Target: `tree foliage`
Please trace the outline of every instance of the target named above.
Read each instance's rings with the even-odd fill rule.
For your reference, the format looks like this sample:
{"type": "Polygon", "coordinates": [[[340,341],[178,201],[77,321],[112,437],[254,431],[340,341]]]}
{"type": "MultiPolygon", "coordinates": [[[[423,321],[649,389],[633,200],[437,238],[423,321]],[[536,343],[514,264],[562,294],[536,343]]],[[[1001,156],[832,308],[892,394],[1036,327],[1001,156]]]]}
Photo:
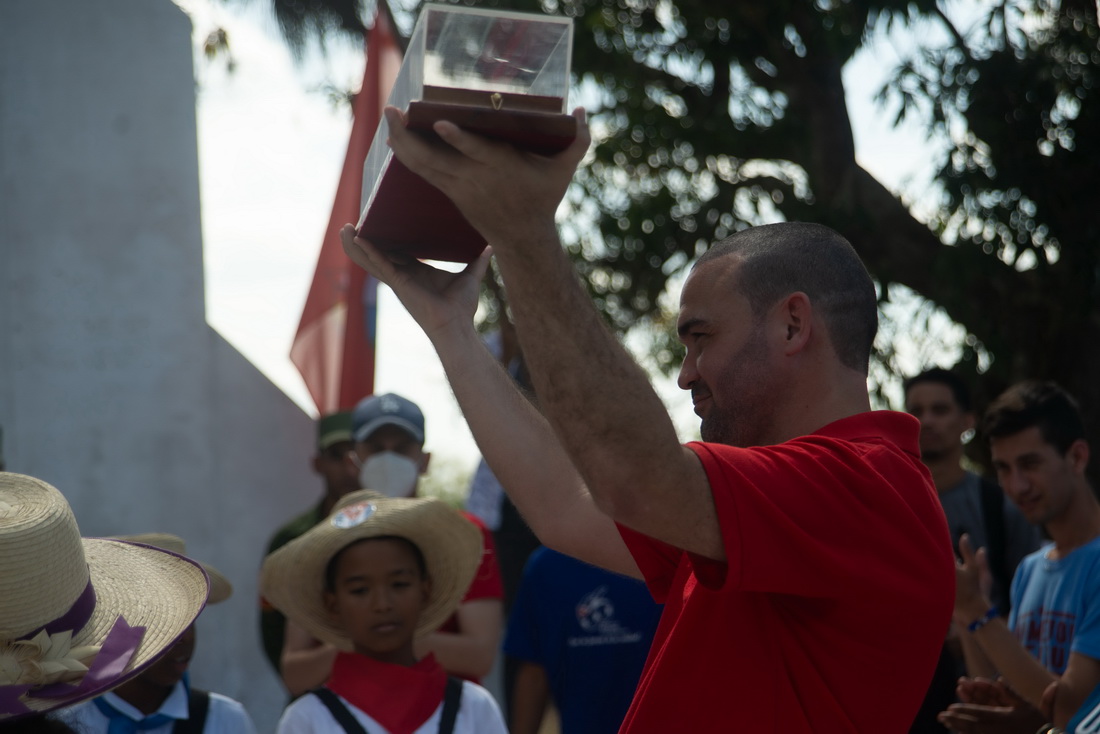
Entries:
{"type": "MultiPolygon", "coordinates": [[[[817,221],[833,227],[852,241],[880,285],[886,307],[902,285],[936,305],[966,330],[960,368],[975,375],[981,396],[990,397],[1015,380],[1030,377],[1056,379],[1080,398],[1090,417],[1100,405],[1100,42],[1096,0],[958,0],[950,5],[929,0],[783,0],[718,3],[706,0],[503,0],[477,4],[564,14],[576,18],[573,67],[596,137],[591,163],[580,171],[569,197],[580,218],[596,223],[597,236],[565,228],[566,241],[594,298],[613,326],[623,330],[659,312],[659,295],[707,244],[746,226],[780,219],[817,221]],[[882,113],[922,125],[930,141],[927,152],[937,174],[916,209],[881,183],[858,164],[841,69],[875,34],[917,27],[925,31],[899,64],[879,94],[882,113]]],[[[1093,446],[1100,447],[1096,421],[1092,421],[1093,446]]]]}

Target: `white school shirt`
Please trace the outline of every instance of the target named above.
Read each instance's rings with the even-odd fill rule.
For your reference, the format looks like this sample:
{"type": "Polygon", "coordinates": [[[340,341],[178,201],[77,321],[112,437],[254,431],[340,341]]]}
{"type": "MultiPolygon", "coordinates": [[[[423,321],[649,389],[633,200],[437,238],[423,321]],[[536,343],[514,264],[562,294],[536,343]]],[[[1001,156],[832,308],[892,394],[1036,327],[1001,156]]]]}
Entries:
{"type": "MultiPolygon", "coordinates": [[[[210,693],[210,701],[203,734],[257,734],[254,725],[243,706],[237,701],[217,693],[210,693]]],[[[93,702],[89,700],[60,712],[56,715],[81,734],[106,734],[111,720],[99,710],[93,702]]],[[[153,715],[162,713],[175,719],[186,719],[188,715],[187,691],[182,682],[178,682],[162,705],[153,715]]],[[[143,719],[146,715],[113,693],[109,692],[102,697],[114,708],[136,721],[143,719]]],[[[174,721],[152,729],[143,730],[141,734],[171,734],[174,721]]]]}
{"type": "MultiPolygon", "coordinates": [[[[488,691],[475,683],[463,681],[462,694],[453,732],[457,734],[508,734],[498,704],[488,691]]],[[[316,695],[304,695],[293,703],[285,710],[277,728],[277,734],[346,734],[344,730],[316,695]]],[[[380,723],[341,697],[341,701],[357,721],[371,734],[391,734],[380,723]]],[[[442,702],[425,723],[415,730],[414,734],[437,734],[442,712],[442,702]]]]}

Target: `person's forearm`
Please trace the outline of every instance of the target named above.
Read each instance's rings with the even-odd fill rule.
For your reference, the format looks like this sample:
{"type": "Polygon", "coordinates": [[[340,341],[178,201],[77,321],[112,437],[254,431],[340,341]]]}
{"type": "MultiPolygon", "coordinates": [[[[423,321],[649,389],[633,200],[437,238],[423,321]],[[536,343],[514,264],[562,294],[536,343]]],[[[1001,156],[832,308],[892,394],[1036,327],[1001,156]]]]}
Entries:
{"type": "Polygon", "coordinates": [[[491,671],[498,650],[503,623],[503,602],[498,598],[480,598],[463,602],[456,611],[457,632],[437,631],[416,640],[415,651],[419,658],[431,652],[446,671],[454,674],[481,679],[491,671]]]}
{"type": "Polygon", "coordinates": [[[599,503],[616,498],[600,496],[619,487],[637,488],[660,476],[665,469],[677,466],[682,457],[676,432],[664,406],[652,388],[647,375],[608,330],[580,282],[557,237],[556,229],[548,225],[535,241],[520,247],[502,248],[497,257],[520,340],[542,408],[599,503]]]}
{"type": "Polygon", "coordinates": [[[613,522],[596,508],[582,480],[545,419],[524,395],[484,346],[471,325],[451,327],[429,334],[479,449],[513,502],[543,544],[596,565],[636,577],[640,573],[622,543],[607,542],[609,538],[617,537],[613,522]]]}
{"type": "Polygon", "coordinates": [[[1022,646],[1001,618],[995,618],[976,631],[968,633],[990,662],[1016,692],[1029,703],[1038,708],[1041,703],[1043,694],[1048,685],[1058,678],[1044,668],[1042,664],[1022,646]]]}
{"type": "Polygon", "coordinates": [[[305,650],[284,652],[281,662],[281,674],[284,684],[291,695],[296,697],[324,684],[329,678],[337,652],[336,648],[327,644],[305,650]]]}
{"type": "Polygon", "coordinates": [[[418,654],[431,653],[445,670],[449,673],[469,678],[481,679],[488,675],[492,669],[496,655],[496,646],[464,634],[437,631],[418,640],[417,645],[418,654]]]}
{"type": "Polygon", "coordinates": [[[549,687],[544,667],[523,661],[516,673],[511,702],[509,704],[510,734],[538,734],[549,700],[549,687]]]}
{"type": "Polygon", "coordinates": [[[972,678],[984,678],[992,680],[997,678],[997,670],[984,653],[972,635],[964,630],[957,638],[965,661],[967,675],[972,678]]]}
{"type": "Polygon", "coordinates": [[[648,376],[610,333],[580,283],[552,224],[545,224],[526,242],[496,249],[521,345],[543,411],[599,506],[617,520],[646,531],[656,508],[667,502],[683,482],[684,454],[668,413],[649,383],[648,376]]]}

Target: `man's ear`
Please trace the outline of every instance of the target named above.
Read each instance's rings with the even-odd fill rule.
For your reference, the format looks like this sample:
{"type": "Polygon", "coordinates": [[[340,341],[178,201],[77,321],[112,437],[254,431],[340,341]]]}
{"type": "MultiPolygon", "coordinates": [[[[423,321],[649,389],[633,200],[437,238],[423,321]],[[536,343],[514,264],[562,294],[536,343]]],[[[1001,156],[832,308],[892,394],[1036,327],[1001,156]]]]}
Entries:
{"type": "Polygon", "coordinates": [[[431,453],[421,451],[421,458],[419,464],[419,474],[423,475],[427,473],[431,457],[431,453]]]}
{"type": "Polygon", "coordinates": [[[805,349],[812,333],[813,309],[808,296],[800,291],[789,295],[779,303],[779,316],[785,329],[784,355],[791,356],[805,349]]]}
{"type": "Polygon", "coordinates": [[[1083,439],[1078,439],[1071,444],[1066,453],[1067,458],[1069,458],[1072,466],[1076,473],[1083,475],[1088,465],[1090,454],[1090,448],[1088,443],[1083,439]]]}

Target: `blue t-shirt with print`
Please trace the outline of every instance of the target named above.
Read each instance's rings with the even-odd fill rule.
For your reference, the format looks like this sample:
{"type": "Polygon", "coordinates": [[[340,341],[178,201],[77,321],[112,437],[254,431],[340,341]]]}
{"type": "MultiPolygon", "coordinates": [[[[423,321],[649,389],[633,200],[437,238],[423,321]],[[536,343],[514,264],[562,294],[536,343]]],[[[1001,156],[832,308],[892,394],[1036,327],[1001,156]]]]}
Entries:
{"type": "Polygon", "coordinates": [[[1009,625],[1019,641],[1052,673],[1060,675],[1065,671],[1071,651],[1100,660],[1100,537],[1054,561],[1046,557],[1053,547],[1049,544],[1024,559],[1017,569],[1012,585],[1013,608],[1010,614],[1009,625]]]}
{"type": "Polygon", "coordinates": [[[528,559],[508,625],[503,650],[510,656],[538,664],[545,669],[553,698],[559,710],[562,734],[616,734],[633,697],[663,606],[656,604],[643,583],[582,562],[541,546],[528,559]]]}

